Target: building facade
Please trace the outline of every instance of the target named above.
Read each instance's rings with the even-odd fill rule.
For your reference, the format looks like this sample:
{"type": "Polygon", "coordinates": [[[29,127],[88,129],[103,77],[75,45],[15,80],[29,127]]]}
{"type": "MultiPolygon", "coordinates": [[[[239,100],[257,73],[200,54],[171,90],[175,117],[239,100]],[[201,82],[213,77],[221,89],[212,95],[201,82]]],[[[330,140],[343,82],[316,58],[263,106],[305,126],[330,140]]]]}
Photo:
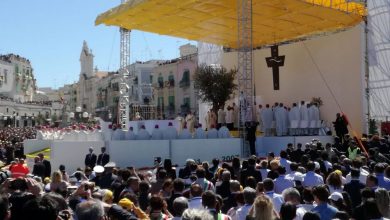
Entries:
{"type": "Polygon", "coordinates": [[[189,112],[197,112],[197,96],[194,88],[193,77],[197,67],[197,51],[195,46],[188,44],[180,47],[180,54],[184,55],[179,58],[164,62],[153,69],[153,78],[152,76],[154,92],[153,94],[155,102],[157,106],[158,117],[167,119],[176,117],[177,113],[183,115],[189,112]]]}

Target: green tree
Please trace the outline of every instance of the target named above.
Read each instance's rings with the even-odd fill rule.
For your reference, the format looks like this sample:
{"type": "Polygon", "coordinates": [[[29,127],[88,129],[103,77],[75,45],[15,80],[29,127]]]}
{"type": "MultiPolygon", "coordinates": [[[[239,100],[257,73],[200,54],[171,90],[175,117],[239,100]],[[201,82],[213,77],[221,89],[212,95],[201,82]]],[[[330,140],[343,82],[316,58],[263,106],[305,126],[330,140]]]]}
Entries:
{"type": "Polygon", "coordinates": [[[236,69],[232,69],[228,71],[225,67],[216,67],[204,65],[200,65],[197,69],[194,75],[194,86],[199,92],[199,98],[204,102],[212,103],[212,107],[215,112],[220,108],[224,106],[226,101],[229,100],[234,91],[237,89],[237,84],[234,83],[234,81],[237,71],[236,69]]]}

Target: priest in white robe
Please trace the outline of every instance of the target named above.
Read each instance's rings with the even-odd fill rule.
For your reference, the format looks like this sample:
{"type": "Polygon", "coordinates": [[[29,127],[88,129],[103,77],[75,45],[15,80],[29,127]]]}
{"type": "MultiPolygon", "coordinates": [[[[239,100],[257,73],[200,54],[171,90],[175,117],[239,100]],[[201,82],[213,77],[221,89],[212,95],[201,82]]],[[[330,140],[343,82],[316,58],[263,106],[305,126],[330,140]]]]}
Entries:
{"type": "Polygon", "coordinates": [[[81,140],[80,135],[80,131],[79,131],[77,126],[73,125],[75,126],[72,126],[71,137],[70,141],[79,141],[81,140]]]}
{"type": "Polygon", "coordinates": [[[195,131],[194,124],[195,126],[195,119],[194,115],[190,112],[189,112],[186,117],[185,119],[186,125],[189,130],[192,135],[195,131]]]}
{"type": "Polygon", "coordinates": [[[43,132],[40,126],[37,126],[37,130],[36,137],[37,140],[43,140],[44,138],[43,132]]]}
{"type": "Polygon", "coordinates": [[[301,101],[300,112],[300,131],[300,135],[307,135],[308,133],[309,119],[309,115],[307,105],[306,106],[305,101],[301,101]]]}
{"type": "Polygon", "coordinates": [[[283,136],[287,135],[287,126],[288,122],[287,117],[287,110],[284,108],[283,103],[280,103],[278,108],[276,108],[275,113],[276,128],[276,132],[277,136],[283,136]]]}
{"type": "Polygon", "coordinates": [[[272,128],[273,116],[273,112],[269,105],[270,104],[266,104],[266,108],[262,111],[261,116],[261,121],[262,119],[265,135],[266,136],[271,136],[272,134],[272,128]]]}
{"type": "Polygon", "coordinates": [[[162,130],[159,129],[159,125],[155,125],[155,127],[153,131],[152,130],[151,140],[163,140],[163,134],[162,130]]]}
{"type": "Polygon", "coordinates": [[[210,139],[214,139],[218,138],[218,132],[216,128],[215,128],[213,124],[210,129],[207,133],[207,138],[210,139]]]}
{"type": "Polygon", "coordinates": [[[207,137],[206,133],[203,129],[201,124],[198,124],[198,126],[195,131],[194,135],[194,139],[206,139],[207,137]]]}
{"type": "Polygon", "coordinates": [[[290,110],[288,114],[289,116],[289,130],[290,135],[294,136],[298,134],[297,132],[298,126],[299,128],[300,116],[300,112],[298,107],[296,103],[293,103],[293,107],[290,110]]]}
{"type": "Polygon", "coordinates": [[[258,128],[260,132],[264,132],[263,128],[263,124],[261,114],[262,116],[263,106],[260,104],[259,103],[258,108],[256,114],[256,119],[258,123],[258,128]]]}
{"type": "Polygon", "coordinates": [[[224,125],[225,125],[226,121],[225,122],[226,116],[226,112],[222,109],[224,108],[220,108],[218,111],[217,121],[218,123],[218,129],[224,125]]]}
{"type": "Polygon", "coordinates": [[[229,130],[226,126],[222,126],[218,131],[218,138],[230,138],[231,136],[229,130]]]}
{"type": "Polygon", "coordinates": [[[178,123],[179,126],[178,131],[181,132],[183,128],[185,123],[185,120],[179,113],[175,119],[178,123]]]}
{"type": "Polygon", "coordinates": [[[175,127],[174,128],[171,122],[169,122],[168,127],[164,130],[163,135],[163,139],[166,140],[177,139],[177,131],[175,127]]]}
{"type": "Polygon", "coordinates": [[[320,122],[319,110],[317,106],[317,103],[312,103],[308,109],[309,115],[310,128],[309,133],[311,135],[318,135],[319,132],[320,122]]]}
{"type": "Polygon", "coordinates": [[[146,130],[144,125],[142,125],[138,132],[137,136],[137,140],[150,140],[150,135],[148,131],[146,130]]]}
{"type": "Polygon", "coordinates": [[[135,140],[137,139],[136,135],[133,130],[133,127],[130,127],[128,131],[126,132],[125,137],[126,140],[135,140]]]}

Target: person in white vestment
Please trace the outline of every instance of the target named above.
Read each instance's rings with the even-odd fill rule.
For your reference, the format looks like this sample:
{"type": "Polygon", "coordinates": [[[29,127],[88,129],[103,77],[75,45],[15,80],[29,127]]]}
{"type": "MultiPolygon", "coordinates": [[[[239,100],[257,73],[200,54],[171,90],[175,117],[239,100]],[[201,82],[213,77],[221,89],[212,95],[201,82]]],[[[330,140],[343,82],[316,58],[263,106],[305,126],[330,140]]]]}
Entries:
{"type": "Polygon", "coordinates": [[[276,128],[276,132],[277,136],[283,136],[287,135],[287,110],[284,108],[283,103],[280,103],[278,108],[276,108],[275,113],[276,128]]]}
{"type": "Polygon", "coordinates": [[[137,140],[148,140],[150,139],[150,135],[148,131],[146,130],[144,125],[142,125],[138,132],[137,136],[137,140]]]}
{"type": "Polygon", "coordinates": [[[226,125],[229,130],[233,130],[234,126],[233,113],[233,108],[229,106],[228,105],[225,119],[226,123],[226,125]]]}
{"type": "Polygon", "coordinates": [[[71,139],[70,135],[71,137],[71,128],[70,127],[66,127],[65,130],[65,131],[62,136],[62,140],[67,141],[71,139]]]}
{"type": "Polygon", "coordinates": [[[213,124],[210,129],[207,133],[207,138],[210,139],[214,139],[218,138],[218,132],[216,128],[215,128],[213,124]]]}
{"type": "Polygon", "coordinates": [[[180,114],[179,112],[177,116],[175,119],[175,121],[177,121],[179,126],[178,128],[178,132],[181,132],[182,128],[183,129],[185,122],[185,120],[180,114]]]}
{"type": "Polygon", "coordinates": [[[81,125],[80,127],[79,140],[80,141],[87,141],[89,133],[86,129],[86,126],[85,125],[81,125]]]}
{"type": "Polygon", "coordinates": [[[264,132],[263,129],[263,124],[261,114],[262,116],[263,107],[260,103],[258,106],[258,108],[256,114],[257,119],[256,117],[256,119],[258,123],[258,128],[260,132],[264,132]]]}
{"type": "Polygon", "coordinates": [[[266,108],[262,111],[261,116],[263,124],[265,135],[266,136],[271,136],[272,134],[272,128],[273,116],[273,112],[269,105],[270,104],[266,104],[266,108]]]}
{"type": "Polygon", "coordinates": [[[318,135],[319,131],[319,122],[320,120],[319,109],[317,105],[317,103],[313,103],[312,105],[311,103],[309,110],[308,108],[309,113],[310,131],[310,135],[318,135]]]}
{"type": "Polygon", "coordinates": [[[189,130],[186,126],[186,124],[183,129],[180,133],[178,137],[178,139],[192,139],[192,135],[189,130]]]}
{"type": "Polygon", "coordinates": [[[164,140],[177,139],[177,131],[175,127],[173,127],[173,125],[170,121],[168,125],[168,126],[163,133],[163,136],[164,140]]]}
{"type": "Polygon", "coordinates": [[[206,133],[203,129],[201,124],[198,124],[198,126],[195,131],[194,135],[194,139],[206,139],[207,137],[206,133]]]}
{"type": "Polygon", "coordinates": [[[218,123],[218,129],[219,129],[223,126],[225,125],[226,121],[225,122],[226,116],[226,112],[222,109],[224,108],[220,108],[218,111],[217,121],[218,123]]]}
{"type": "Polygon", "coordinates": [[[162,130],[159,129],[159,125],[155,125],[155,127],[153,131],[152,130],[151,140],[162,140],[163,138],[163,134],[162,130]]]}
{"type": "Polygon", "coordinates": [[[309,116],[308,109],[305,103],[305,101],[301,101],[300,112],[300,131],[300,135],[306,135],[308,134],[309,116]]]}
{"type": "Polygon", "coordinates": [[[222,126],[218,131],[218,138],[230,138],[231,136],[229,130],[226,126],[222,126]]]}
{"type": "Polygon", "coordinates": [[[300,112],[298,107],[296,103],[293,103],[293,107],[291,109],[288,114],[289,114],[289,130],[290,135],[294,136],[298,134],[297,132],[298,126],[299,128],[300,116],[300,112]]]}
{"type": "Polygon", "coordinates": [[[44,139],[43,130],[42,132],[42,127],[38,126],[37,125],[37,129],[36,138],[38,140],[43,140],[44,139]]]}
{"type": "Polygon", "coordinates": [[[239,122],[239,108],[233,101],[233,107],[232,105],[233,111],[233,116],[234,128],[238,128],[239,122]]]}
{"type": "Polygon", "coordinates": [[[136,135],[133,131],[133,127],[130,127],[128,131],[126,132],[125,137],[126,140],[134,140],[138,139],[136,137],[136,135]]]}
{"type": "Polygon", "coordinates": [[[195,131],[194,124],[195,126],[195,118],[193,114],[189,111],[185,119],[186,124],[188,129],[189,129],[189,130],[192,135],[195,131]]]}

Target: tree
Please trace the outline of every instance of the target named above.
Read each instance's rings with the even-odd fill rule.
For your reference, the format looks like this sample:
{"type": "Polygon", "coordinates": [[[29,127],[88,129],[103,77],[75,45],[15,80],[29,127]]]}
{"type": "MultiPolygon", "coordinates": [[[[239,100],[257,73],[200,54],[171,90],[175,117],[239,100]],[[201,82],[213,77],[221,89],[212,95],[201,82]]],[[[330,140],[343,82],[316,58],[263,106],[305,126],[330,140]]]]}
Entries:
{"type": "Polygon", "coordinates": [[[212,104],[212,109],[216,112],[219,108],[223,108],[227,100],[229,100],[234,91],[237,89],[237,84],[234,83],[235,76],[237,72],[236,68],[228,71],[225,67],[220,67],[208,66],[204,64],[198,67],[194,75],[194,86],[199,92],[199,97],[203,102],[207,102],[212,104]]]}

